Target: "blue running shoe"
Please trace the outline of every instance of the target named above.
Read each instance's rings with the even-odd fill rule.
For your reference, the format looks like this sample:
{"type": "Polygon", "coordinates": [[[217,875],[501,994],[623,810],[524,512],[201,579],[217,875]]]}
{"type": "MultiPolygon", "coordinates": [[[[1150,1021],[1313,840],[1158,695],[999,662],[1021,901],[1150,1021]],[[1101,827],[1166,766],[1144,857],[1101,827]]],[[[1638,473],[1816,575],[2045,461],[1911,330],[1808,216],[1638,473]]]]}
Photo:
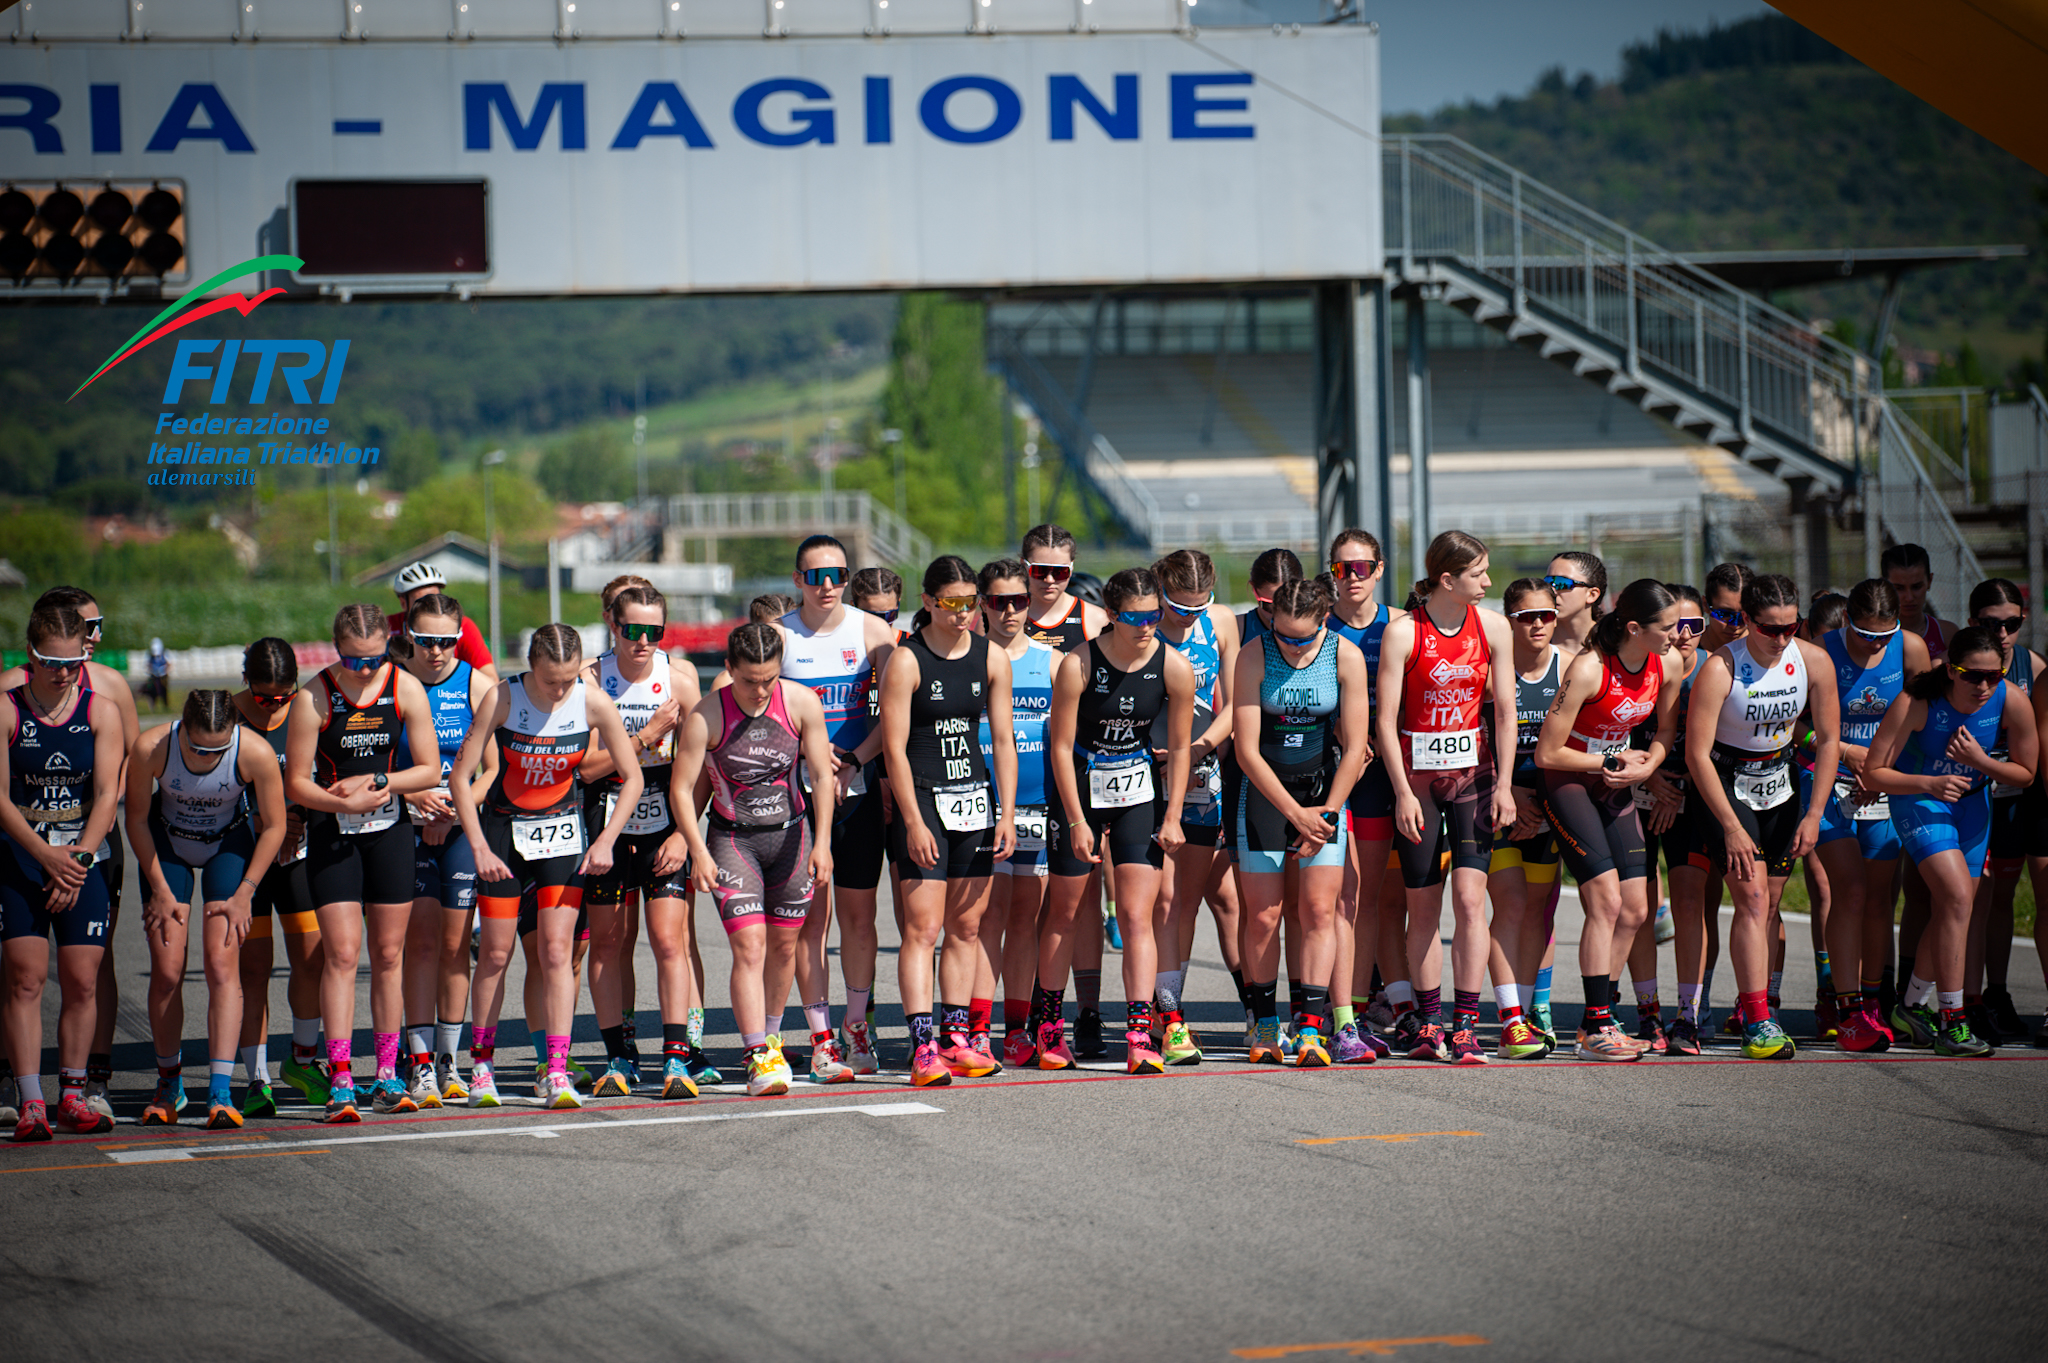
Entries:
{"type": "Polygon", "coordinates": [[[160,1075],[152,1100],[145,1107],[141,1121],[142,1126],[177,1125],[179,1115],[188,1104],[181,1077],[165,1078],[160,1075]]]}
{"type": "Polygon", "coordinates": [[[605,1070],[595,1084],[594,1097],[626,1097],[632,1094],[632,1083],[628,1062],[622,1057],[615,1057],[609,1061],[605,1070]]]}
{"type": "Polygon", "coordinates": [[[725,1081],[721,1072],[710,1060],[707,1053],[700,1047],[691,1050],[686,1060],[687,1073],[692,1082],[700,1086],[723,1084],[725,1081]]]}
{"type": "Polygon", "coordinates": [[[670,1055],[664,1058],[661,1097],[665,1100],[680,1100],[698,1096],[698,1086],[691,1077],[686,1059],[681,1056],[670,1055]]]}
{"type": "Polygon", "coordinates": [[[398,1114],[418,1111],[418,1104],[402,1082],[395,1078],[377,1080],[372,1089],[372,1107],[379,1114],[398,1114]]]}
{"type": "Polygon", "coordinates": [[[623,1059],[630,1086],[636,1089],[643,1083],[640,1063],[640,1057],[633,1053],[628,1053],[623,1059]]]}

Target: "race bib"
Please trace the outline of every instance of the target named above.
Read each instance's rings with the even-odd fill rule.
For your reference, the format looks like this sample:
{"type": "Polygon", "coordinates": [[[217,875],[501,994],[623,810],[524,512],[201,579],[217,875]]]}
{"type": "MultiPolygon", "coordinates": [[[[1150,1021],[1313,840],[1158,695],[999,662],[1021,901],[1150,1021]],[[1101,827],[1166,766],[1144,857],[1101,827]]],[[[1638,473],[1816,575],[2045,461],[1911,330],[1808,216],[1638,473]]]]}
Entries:
{"type": "MultiPolygon", "coordinates": [[[[71,828],[50,828],[45,836],[51,847],[65,847],[79,845],[84,830],[81,826],[71,828]]],[[[111,853],[110,845],[103,839],[94,853],[95,864],[107,860],[111,853]]]]}
{"type": "Polygon", "coordinates": [[[1791,766],[1787,763],[1779,763],[1763,771],[1755,773],[1738,772],[1733,779],[1733,791],[1736,799],[1753,811],[1762,812],[1776,807],[1792,796],[1791,766]]]}
{"type": "MultiPolygon", "coordinates": [[[[2024,788],[2008,785],[2003,783],[1993,782],[1990,786],[1990,795],[1993,800],[2004,800],[2016,798],[2025,793],[2024,788]]],[[[2006,760],[2001,754],[1999,760],[2006,760]]]]}
{"type": "Polygon", "coordinates": [[[1627,751],[1629,746],[1629,739],[1625,737],[1615,739],[1595,738],[1574,732],[1571,736],[1580,740],[1585,746],[1585,750],[1591,755],[1605,757],[1627,751]]]}
{"type": "Polygon", "coordinates": [[[582,854],[585,845],[583,821],[578,811],[572,810],[558,815],[513,819],[511,825],[513,851],[529,862],[582,854]]]}
{"type": "Polygon", "coordinates": [[[1418,771],[1459,770],[1477,766],[1479,729],[1461,731],[1421,733],[1410,733],[1410,769],[1418,771]]]}
{"type": "Polygon", "coordinates": [[[989,786],[985,782],[935,787],[932,794],[942,826],[951,832],[978,832],[994,825],[994,812],[989,786]]]}
{"type": "Polygon", "coordinates": [[[1091,765],[1088,771],[1091,807],[1098,809],[1117,809],[1153,801],[1155,797],[1152,762],[1149,756],[1141,754],[1109,764],[1091,765]]]}
{"type": "Polygon", "coordinates": [[[364,813],[339,812],[336,816],[339,831],[344,834],[353,835],[379,832],[394,826],[398,821],[399,796],[393,794],[379,807],[364,813]]]}
{"type": "Polygon", "coordinates": [[[645,788],[623,830],[625,835],[637,837],[663,832],[670,824],[667,792],[659,788],[645,788]]]}
{"type": "Polygon", "coordinates": [[[1184,802],[1186,809],[1200,815],[1206,815],[1217,808],[1221,801],[1221,778],[1220,765],[1212,760],[1205,762],[1192,773],[1184,802]]]}
{"type": "Polygon", "coordinates": [[[1015,815],[1016,841],[1016,852],[1040,852],[1046,850],[1048,830],[1048,810],[1043,806],[1019,808],[1015,815]]]}

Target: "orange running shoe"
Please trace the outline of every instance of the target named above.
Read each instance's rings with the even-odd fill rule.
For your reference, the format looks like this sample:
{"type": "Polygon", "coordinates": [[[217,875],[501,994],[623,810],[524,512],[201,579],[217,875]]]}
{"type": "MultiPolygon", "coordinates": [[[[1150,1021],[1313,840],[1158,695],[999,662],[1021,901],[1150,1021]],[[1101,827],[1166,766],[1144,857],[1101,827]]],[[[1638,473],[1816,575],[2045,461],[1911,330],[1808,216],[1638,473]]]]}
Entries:
{"type": "Polygon", "coordinates": [[[917,1087],[945,1086],[951,1083],[952,1072],[942,1057],[936,1043],[928,1042],[917,1047],[913,1055],[911,1070],[911,1082],[917,1087]]]}
{"type": "Polygon", "coordinates": [[[968,1037],[958,1033],[950,1033],[945,1036],[947,1044],[936,1053],[950,1075],[965,1078],[982,1078],[999,1072],[1001,1067],[993,1058],[975,1049],[968,1037]]]}

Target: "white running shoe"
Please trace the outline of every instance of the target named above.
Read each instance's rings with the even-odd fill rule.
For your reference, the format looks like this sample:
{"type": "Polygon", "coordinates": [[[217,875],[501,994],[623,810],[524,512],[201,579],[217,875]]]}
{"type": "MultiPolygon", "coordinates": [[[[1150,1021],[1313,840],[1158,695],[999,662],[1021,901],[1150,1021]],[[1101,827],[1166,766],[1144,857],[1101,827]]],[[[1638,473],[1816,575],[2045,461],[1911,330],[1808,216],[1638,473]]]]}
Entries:
{"type": "Polygon", "coordinates": [[[110,1120],[114,1119],[115,1115],[107,1095],[107,1085],[105,1081],[89,1080],[84,1088],[84,1100],[88,1109],[110,1120]]]}
{"type": "Polygon", "coordinates": [[[842,1050],[845,1062],[854,1075],[875,1075],[879,1069],[873,1037],[863,1017],[848,1020],[842,1030],[842,1050]]]}
{"type": "Polygon", "coordinates": [[[444,1054],[437,1059],[435,1067],[435,1079],[443,1101],[447,1103],[465,1102],[469,1096],[469,1089],[463,1079],[456,1061],[452,1055],[444,1054]]]}
{"type": "Polygon", "coordinates": [[[409,1090],[410,1095],[420,1109],[441,1108],[443,1101],[433,1066],[416,1064],[413,1068],[409,1090]]]}
{"type": "Polygon", "coordinates": [[[473,1062],[469,1083],[467,1098],[468,1105],[477,1108],[496,1108],[503,1104],[495,1082],[492,1062],[480,1060],[473,1062]]]}
{"type": "Polygon", "coordinates": [[[572,1079],[565,1075],[560,1076],[549,1074],[542,1085],[542,1106],[555,1110],[580,1109],[583,1104],[583,1099],[572,1079]]]}

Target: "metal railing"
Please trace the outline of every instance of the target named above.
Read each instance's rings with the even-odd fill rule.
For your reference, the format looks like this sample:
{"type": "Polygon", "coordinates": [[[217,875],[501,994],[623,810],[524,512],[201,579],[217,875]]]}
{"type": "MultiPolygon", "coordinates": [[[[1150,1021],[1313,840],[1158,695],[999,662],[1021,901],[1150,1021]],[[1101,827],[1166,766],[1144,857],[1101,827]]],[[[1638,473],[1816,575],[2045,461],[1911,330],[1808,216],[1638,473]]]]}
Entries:
{"type": "Polygon", "coordinates": [[[1918,543],[1929,552],[1933,582],[1928,595],[1938,615],[1951,622],[1967,619],[1967,596],[1985,574],[1955,520],[1945,497],[1928,472],[1939,453],[1925,434],[1888,401],[1878,400],[1876,488],[1866,490],[1866,515],[1875,509],[1882,529],[1896,543],[1918,543]]]}
{"type": "Polygon", "coordinates": [[[1737,434],[1747,437],[1759,426],[1850,471],[1857,465],[1853,412],[1857,399],[1855,352],[1511,167],[1448,135],[1407,135],[1387,138],[1382,159],[1387,254],[1407,272],[1430,257],[1453,257],[1511,290],[1517,314],[1533,306],[1616,350],[1629,377],[1654,376],[1712,399],[1732,413],[1737,434]]]}
{"type": "Polygon", "coordinates": [[[1151,531],[1161,511],[1145,486],[1133,478],[1112,445],[1068,399],[1062,387],[1020,343],[1013,330],[991,326],[989,336],[991,357],[1052,433],[1070,467],[1096,486],[1125,530],[1135,538],[1153,544],[1162,543],[1151,531]]]}
{"type": "Polygon", "coordinates": [[[668,497],[665,522],[668,529],[685,537],[802,537],[817,533],[865,537],[881,560],[921,567],[933,559],[933,541],[863,491],[829,493],[691,494],[668,497]]]}

